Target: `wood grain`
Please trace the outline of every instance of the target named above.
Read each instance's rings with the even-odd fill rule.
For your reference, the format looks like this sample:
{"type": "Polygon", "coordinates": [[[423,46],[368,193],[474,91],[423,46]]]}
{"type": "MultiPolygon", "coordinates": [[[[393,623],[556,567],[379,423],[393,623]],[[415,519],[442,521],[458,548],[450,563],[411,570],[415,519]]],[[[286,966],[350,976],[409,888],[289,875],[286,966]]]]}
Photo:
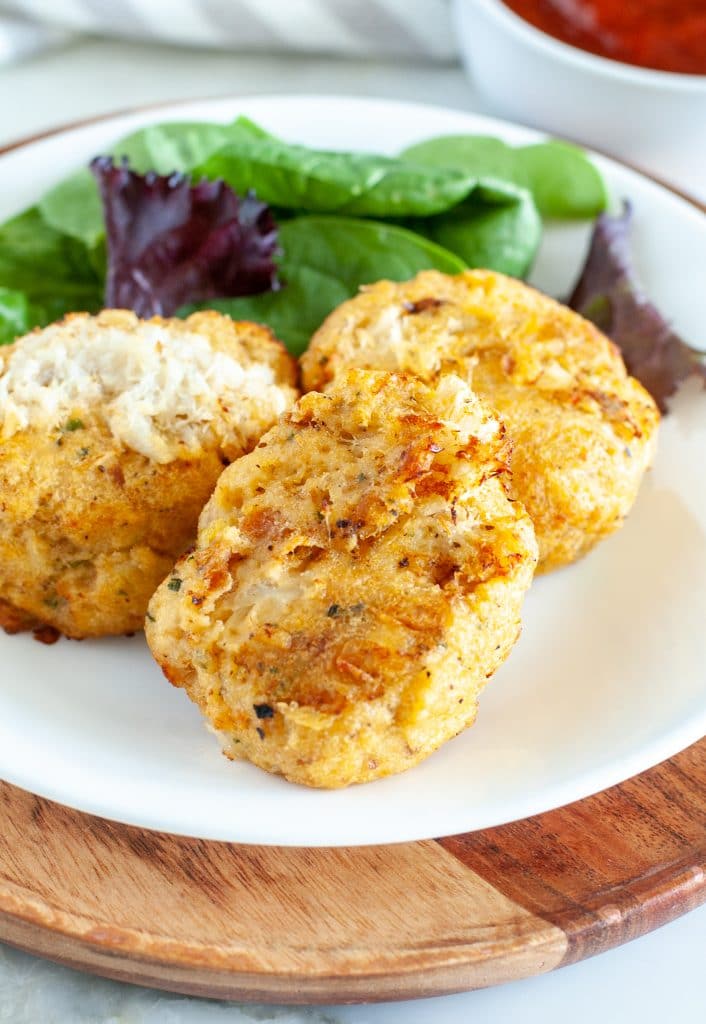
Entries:
{"type": "Polygon", "coordinates": [[[646,774],[584,801],[515,824],[442,840],[377,847],[320,850],[243,846],[175,837],[128,827],[77,812],[0,783],[0,939],[64,963],[114,978],[200,995],[294,1003],[361,1001],[416,997],[481,987],[545,971],[606,949],[657,926],[706,900],[706,739],[646,774]]]}
{"type": "Polygon", "coordinates": [[[442,840],[441,845],[511,898],[561,928],[567,937],[566,963],[587,957],[643,934],[706,901],[706,738],[679,755],[646,773],[591,798],[531,819],[493,829],[442,840]]]}
{"type": "Polygon", "coordinates": [[[0,793],[4,825],[0,845],[0,937],[17,945],[110,976],[201,994],[297,1002],[406,997],[491,984],[553,968],[563,959],[566,943],[564,934],[497,891],[433,841],[395,846],[317,850],[243,846],[178,838],[119,825],[75,812],[3,784],[0,793]]]}

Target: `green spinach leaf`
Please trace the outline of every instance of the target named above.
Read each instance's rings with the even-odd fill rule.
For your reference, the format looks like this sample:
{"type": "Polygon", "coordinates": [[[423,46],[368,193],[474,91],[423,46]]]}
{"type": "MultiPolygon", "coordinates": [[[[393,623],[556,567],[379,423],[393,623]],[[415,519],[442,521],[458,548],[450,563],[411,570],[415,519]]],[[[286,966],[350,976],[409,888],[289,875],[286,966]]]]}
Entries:
{"type": "Polygon", "coordinates": [[[495,177],[526,187],[526,180],[518,180],[518,172],[516,150],[496,137],[477,135],[451,135],[431,138],[409,147],[402,151],[401,158],[427,166],[456,168],[474,174],[495,177]]]}
{"type": "MultiPolygon", "coordinates": [[[[126,158],[132,170],[143,174],[152,170],[160,174],[187,173],[227,143],[237,140],[268,139],[269,134],[249,119],[242,116],[231,124],[219,124],[203,122],[177,122],[152,125],[134,132],[110,147],[108,154],[117,159],[126,158]]],[[[47,223],[57,230],[80,240],[90,247],[95,246],[104,233],[103,212],[95,181],[89,170],[84,167],[50,190],[39,202],[39,209],[47,223]]]]}
{"type": "Polygon", "coordinates": [[[273,138],[265,131],[248,118],[240,117],[231,123],[223,124],[204,122],[175,122],[152,125],[133,133],[112,146],[108,153],[117,159],[126,158],[132,170],[142,174],[153,171],[160,175],[190,172],[210,156],[228,143],[273,138]]]}
{"type": "Polygon", "coordinates": [[[314,331],[332,311],[354,293],[336,276],[306,265],[293,266],[287,271],[286,284],[281,291],[264,293],[256,296],[231,299],[217,299],[208,303],[208,308],[219,310],[238,320],[249,320],[267,325],[294,355],[299,355],[305,350],[314,331]]]}
{"type": "Polygon", "coordinates": [[[324,216],[304,216],[287,222],[280,227],[280,242],[283,253],[280,264],[284,286],[281,291],[243,298],[216,300],[207,304],[209,308],[219,309],[237,319],[250,319],[267,324],[294,354],[300,354],[306,347],[311,336],[328,314],[343,301],[356,293],[361,285],[382,279],[404,280],[424,269],[434,268],[452,274],[461,272],[466,266],[461,259],[430,241],[403,228],[373,221],[324,216]]]}
{"type": "Polygon", "coordinates": [[[30,308],[27,298],[23,293],[0,287],[0,346],[13,342],[15,338],[28,332],[33,325],[33,312],[30,308]]]}
{"type": "Polygon", "coordinates": [[[36,207],[46,224],[58,232],[68,235],[82,242],[87,246],[96,246],[104,234],[104,227],[102,206],[96,184],[89,170],[83,168],[55,186],[41,199],[36,207]]]}
{"type": "Polygon", "coordinates": [[[252,139],[229,143],[196,168],[194,174],[213,179],[223,178],[239,195],[253,187],[259,199],[272,206],[318,213],[335,213],[339,215],[390,219],[431,216],[447,211],[466,199],[478,187],[478,177],[473,173],[447,167],[426,166],[403,160],[371,154],[321,151],[272,139],[252,139]]]}
{"type": "Polygon", "coordinates": [[[541,213],[547,217],[578,218],[593,217],[605,209],[607,202],[606,186],[598,170],[580,148],[560,141],[552,141],[521,147],[512,147],[497,139],[485,136],[460,135],[439,137],[422,142],[404,150],[401,157],[432,167],[451,168],[482,176],[494,176],[530,190],[541,213]]]}
{"type": "Polygon", "coordinates": [[[506,185],[497,191],[489,181],[477,189],[470,199],[447,214],[410,223],[411,227],[459,256],[469,267],[482,267],[522,278],[529,272],[541,240],[542,228],[541,219],[531,195],[527,190],[516,188],[513,202],[508,202],[506,185]]]}
{"type": "MultiPolygon", "coordinates": [[[[92,252],[82,243],[57,231],[46,223],[36,207],[31,209],[0,226],[0,286],[7,291],[23,296],[26,303],[23,315],[29,322],[21,325],[22,329],[48,323],[70,311],[96,311],[102,307],[103,275],[95,265],[92,252]]],[[[19,299],[13,298],[15,311],[22,307],[19,299]]]]}
{"type": "Polygon", "coordinates": [[[538,207],[546,216],[560,218],[587,218],[596,216],[607,208],[608,197],[607,188],[599,171],[581,150],[574,146],[560,141],[548,142],[522,147],[517,151],[521,164],[538,207]]]}

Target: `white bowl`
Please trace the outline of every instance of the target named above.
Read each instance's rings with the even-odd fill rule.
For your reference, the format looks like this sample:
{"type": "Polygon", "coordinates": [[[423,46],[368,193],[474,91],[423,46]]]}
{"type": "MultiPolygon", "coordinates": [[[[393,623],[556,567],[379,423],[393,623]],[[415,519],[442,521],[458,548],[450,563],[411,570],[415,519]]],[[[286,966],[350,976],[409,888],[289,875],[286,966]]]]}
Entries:
{"type": "Polygon", "coordinates": [[[479,88],[498,113],[603,150],[664,174],[664,167],[700,192],[704,187],[703,165],[706,160],[706,75],[688,75],[646,69],[603,58],[558,41],[523,20],[499,0],[453,0],[459,46],[465,63],[479,88]]]}

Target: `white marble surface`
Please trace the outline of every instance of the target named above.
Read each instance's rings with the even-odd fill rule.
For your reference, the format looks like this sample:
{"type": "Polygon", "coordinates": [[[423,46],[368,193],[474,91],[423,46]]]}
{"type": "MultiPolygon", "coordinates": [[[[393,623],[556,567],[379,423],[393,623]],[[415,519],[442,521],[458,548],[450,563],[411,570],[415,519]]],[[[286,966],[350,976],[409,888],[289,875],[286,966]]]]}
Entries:
{"type": "MultiPolygon", "coordinates": [[[[257,1021],[276,1021],[280,1024],[443,1024],[465,1020],[558,1024],[570,1017],[572,1024],[637,1020],[644,1024],[668,1021],[699,1024],[706,1019],[706,910],[706,906],[650,935],[601,956],[548,975],[489,990],[419,1002],[342,1008],[292,1009],[217,1003],[168,995],[89,977],[0,946],[0,1022],[11,1024],[235,1024],[257,1021]]],[[[100,42],[88,40],[0,71],[0,144],[67,121],[138,104],[209,95],[290,92],[342,93],[383,96],[430,102],[491,113],[458,68],[322,59],[252,57],[100,42]]],[[[679,182],[668,158],[651,170],[679,182]]],[[[706,199],[706,176],[701,194],[706,199]]]]}

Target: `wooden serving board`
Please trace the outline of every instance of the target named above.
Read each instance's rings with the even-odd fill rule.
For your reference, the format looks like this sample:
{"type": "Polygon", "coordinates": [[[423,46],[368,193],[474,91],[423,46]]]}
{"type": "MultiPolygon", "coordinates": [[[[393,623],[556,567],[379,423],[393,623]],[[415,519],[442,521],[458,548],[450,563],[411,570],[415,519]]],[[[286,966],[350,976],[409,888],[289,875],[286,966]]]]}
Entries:
{"type": "Polygon", "coordinates": [[[650,930],[706,901],[706,738],[680,754],[636,778],[586,800],[509,825],[445,839],[378,847],[315,849],[244,846],[175,837],[125,826],[74,811],[0,782],[0,940],[77,968],[117,979],[202,996],[293,1003],[367,1001],[419,997],[483,987],[553,969],[610,948],[650,930]]]}

